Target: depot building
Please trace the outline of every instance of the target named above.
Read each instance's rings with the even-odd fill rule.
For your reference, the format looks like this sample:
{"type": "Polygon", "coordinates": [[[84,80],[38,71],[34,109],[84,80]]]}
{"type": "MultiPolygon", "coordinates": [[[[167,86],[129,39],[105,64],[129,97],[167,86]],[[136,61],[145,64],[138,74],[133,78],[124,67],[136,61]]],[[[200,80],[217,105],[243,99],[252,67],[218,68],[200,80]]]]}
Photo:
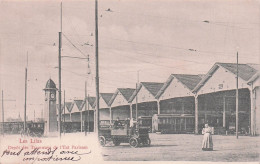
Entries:
{"type": "MultiPolygon", "coordinates": [[[[139,83],[137,89],[131,88],[120,88],[116,89],[115,93],[100,93],[100,122],[103,124],[112,124],[114,120],[118,117],[122,120],[144,116],[161,118],[167,118],[157,122],[158,126],[163,126],[173,132],[183,133],[188,132],[199,134],[205,123],[207,123],[214,127],[217,134],[235,131],[236,97],[236,64],[232,63],[215,63],[209,71],[203,75],[175,74],[171,74],[165,83],[151,82],[143,82],[139,83]],[[137,105],[137,114],[136,112],[137,105]]],[[[239,132],[246,134],[256,135],[260,133],[259,129],[260,125],[259,116],[260,105],[259,98],[260,93],[259,88],[260,84],[259,75],[259,64],[238,64],[238,88],[239,132]]],[[[81,120],[80,111],[80,101],[75,105],[75,101],[66,103],[65,107],[67,114],[65,114],[66,121],[76,122],[81,120]],[[77,106],[76,110],[74,106],[77,106]]],[[[92,102],[93,115],[92,116],[94,121],[95,103],[92,102]]],[[[156,122],[151,122],[152,126],[156,122]]]]}

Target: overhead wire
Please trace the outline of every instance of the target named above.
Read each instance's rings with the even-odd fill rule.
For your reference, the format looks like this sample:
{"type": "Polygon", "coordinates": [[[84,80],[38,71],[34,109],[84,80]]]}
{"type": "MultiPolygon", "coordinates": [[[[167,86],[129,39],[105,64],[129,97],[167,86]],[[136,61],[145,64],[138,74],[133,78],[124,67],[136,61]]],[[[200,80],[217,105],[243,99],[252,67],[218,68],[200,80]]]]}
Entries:
{"type": "Polygon", "coordinates": [[[70,42],[72,46],[76,49],[83,55],[86,57],[88,56],[84,54],[72,41],[63,33],[61,34],[70,42]]]}

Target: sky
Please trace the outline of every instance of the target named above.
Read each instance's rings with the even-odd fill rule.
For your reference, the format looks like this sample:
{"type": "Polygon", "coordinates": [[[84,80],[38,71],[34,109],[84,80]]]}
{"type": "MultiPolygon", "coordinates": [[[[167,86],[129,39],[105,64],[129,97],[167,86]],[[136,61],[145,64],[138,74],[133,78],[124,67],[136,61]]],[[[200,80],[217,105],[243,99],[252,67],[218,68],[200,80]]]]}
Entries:
{"type": "MultiPolygon", "coordinates": [[[[99,57],[100,93],[114,93],[117,88],[135,88],[136,82],[165,82],[171,73],[188,74],[206,74],[215,62],[236,63],[236,53],[239,52],[239,63],[259,63],[260,39],[260,10],[259,1],[247,0],[171,0],[98,0],[99,57]]],[[[16,0],[5,1],[1,0],[0,6],[0,88],[4,93],[4,99],[16,101],[4,101],[5,118],[11,117],[16,118],[19,114],[23,116],[25,93],[25,70],[28,53],[28,86],[27,109],[29,119],[33,119],[33,111],[39,117],[44,107],[44,88],[49,78],[53,79],[58,89],[58,34],[61,30],[62,25],[62,56],[85,58],[89,55],[89,62],[84,59],[62,57],[62,92],[66,92],[66,101],[71,101],[76,98],[83,98],[85,93],[85,80],[87,84],[87,93],[91,96],[95,96],[95,19],[94,15],[95,5],[94,0],[62,0],[62,23],[61,22],[61,1],[26,0],[14,1],[16,0]]]]}

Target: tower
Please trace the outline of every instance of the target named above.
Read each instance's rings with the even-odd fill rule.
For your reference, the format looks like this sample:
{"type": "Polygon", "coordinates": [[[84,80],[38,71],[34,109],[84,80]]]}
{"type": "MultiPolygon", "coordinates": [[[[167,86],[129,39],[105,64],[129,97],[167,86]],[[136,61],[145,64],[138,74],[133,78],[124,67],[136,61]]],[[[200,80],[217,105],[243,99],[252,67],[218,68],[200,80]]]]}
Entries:
{"type": "Polygon", "coordinates": [[[46,84],[46,85],[45,89],[43,89],[45,92],[45,97],[44,114],[44,136],[57,136],[58,134],[57,114],[56,111],[56,90],[57,92],[56,84],[52,81],[54,80],[49,79],[46,84]]]}

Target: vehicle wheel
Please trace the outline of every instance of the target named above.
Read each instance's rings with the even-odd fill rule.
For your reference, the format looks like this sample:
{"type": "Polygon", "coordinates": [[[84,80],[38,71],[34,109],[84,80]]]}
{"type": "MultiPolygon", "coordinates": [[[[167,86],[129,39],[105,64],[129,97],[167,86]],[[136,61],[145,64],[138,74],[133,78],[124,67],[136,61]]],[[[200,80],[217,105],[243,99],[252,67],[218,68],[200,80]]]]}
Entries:
{"type": "Polygon", "coordinates": [[[120,145],[120,141],[117,139],[113,139],[113,143],[115,146],[119,146],[120,145]]]}
{"type": "Polygon", "coordinates": [[[137,138],[130,138],[129,142],[130,146],[135,148],[138,147],[139,143],[137,138]]]}
{"type": "Polygon", "coordinates": [[[144,141],[144,145],[146,146],[150,146],[151,142],[150,138],[145,138],[144,141]]]}
{"type": "Polygon", "coordinates": [[[99,139],[100,145],[104,147],[106,143],[106,140],[104,136],[100,136],[99,139]]]}

